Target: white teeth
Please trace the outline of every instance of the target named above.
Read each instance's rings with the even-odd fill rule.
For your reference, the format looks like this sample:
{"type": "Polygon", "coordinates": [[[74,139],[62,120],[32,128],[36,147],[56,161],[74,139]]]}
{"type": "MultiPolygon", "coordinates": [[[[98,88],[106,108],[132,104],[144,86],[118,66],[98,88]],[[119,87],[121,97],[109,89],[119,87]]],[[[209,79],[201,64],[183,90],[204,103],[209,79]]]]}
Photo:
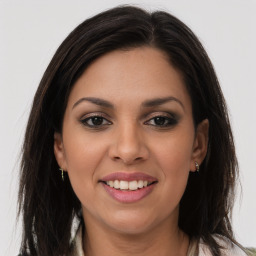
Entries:
{"type": "Polygon", "coordinates": [[[138,188],[138,186],[137,181],[130,181],[129,184],[129,190],[137,190],[138,188]]]}
{"type": "Polygon", "coordinates": [[[132,181],[116,180],[112,181],[107,181],[106,184],[111,187],[116,189],[127,190],[136,190],[140,188],[147,187],[150,183],[151,182],[141,180],[135,181],[137,180],[132,181]]]}
{"type": "Polygon", "coordinates": [[[139,180],[138,182],[138,186],[139,188],[143,188],[143,184],[144,184],[143,180],[139,180]]]}
{"type": "Polygon", "coordinates": [[[111,187],[113,188],[114,186],[114,181],[108,181],[107,184],[111,187]]]}
{"type": "Polygon", "coordinates": [[[119,189],[120,188],[120,184],[118,180],[115,180],[113,184],[113,185],[115,189],[119,189]]]}
{"type": "Polygon", "coordinates": [[[129,188],[129,186],[128,181],[120,181],[120,189],[124,190],[129,188]]]}

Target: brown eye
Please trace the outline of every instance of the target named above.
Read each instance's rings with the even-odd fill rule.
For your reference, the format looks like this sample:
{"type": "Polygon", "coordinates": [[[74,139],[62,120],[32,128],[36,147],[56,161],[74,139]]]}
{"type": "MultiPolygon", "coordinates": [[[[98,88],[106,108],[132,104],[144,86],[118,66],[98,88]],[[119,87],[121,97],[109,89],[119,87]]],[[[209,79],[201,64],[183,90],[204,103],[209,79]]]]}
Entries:
{"type": "Polygon", "coordinates": [[[166,127],[171,126],[176,124],[177,122],[177,120],[176,119],[164,116],[157,116],[153,118],[146,122],[146,124],[153,125],[151,126],[166,127]]]}
{"type": "Polygon", "coordinates": [[[161,125],[159,126],[167,124],[168,122],[167,118],[163,117],[157,117],[153,119],[155,120],[154,121],[156,125],[161,125]]]}
{"type": "Polygon", "coordinates": [[[110,125],[111,123],[111,122],[101,116],[93,116],[86,118],[80,121],[85,125],[91,127],[98,127],[106,125],[110,125]]]}
{"type": "Polygon", "coordinates": [[[103,118],[101,117],[92,117],[90,121],[91,121],[92,124],[97,126],[102,124],[103,122],[103,118]]]}

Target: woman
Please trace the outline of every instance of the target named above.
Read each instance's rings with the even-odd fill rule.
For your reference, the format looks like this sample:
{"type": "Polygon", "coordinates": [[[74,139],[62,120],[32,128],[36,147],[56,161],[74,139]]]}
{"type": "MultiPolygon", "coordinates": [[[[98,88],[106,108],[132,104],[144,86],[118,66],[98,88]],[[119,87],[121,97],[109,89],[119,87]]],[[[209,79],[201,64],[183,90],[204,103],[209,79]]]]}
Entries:
{"type": "Polygon", "coordinates": [[[194,34],[178,19],[164,12],[148,13],[138,8],[126,6],[109,10],[83,22],[66,38],[57,51],[47,69],[36,93],[27,127],[23,148],[22,171],[19,195],[20,211],[23,216],[23,241],[21,247],[21,255],[157,255],[245,255],[233,235],[230,219],[238,170],[232,134],[224,99],[211,63],[204,49],[194,34]]]}

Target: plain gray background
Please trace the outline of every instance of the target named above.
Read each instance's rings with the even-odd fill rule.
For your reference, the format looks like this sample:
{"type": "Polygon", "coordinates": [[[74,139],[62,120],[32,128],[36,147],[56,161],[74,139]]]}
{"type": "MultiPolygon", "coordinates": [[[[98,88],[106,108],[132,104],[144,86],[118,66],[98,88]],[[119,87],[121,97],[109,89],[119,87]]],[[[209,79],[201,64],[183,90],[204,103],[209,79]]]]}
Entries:
{"type": "Polygon", "coordinates": [[[44,71],[56,49],[72,29],[85,19],[99,12],[117,5],[132,3],[150,10],[161,9],[172,13],[186,23],[197,35],[201,40],[207,51],[214,65],[227,101],[234,133],[241,173],[241,184],[244,192],[237,197],[233,218],[234,230],[239,242],[246,246],[256,246],[256,171],[255,167],[256,153],[255,147],[256,143],[255,135],[256,127],[256,91],[255,87],[256,33],[256,2],[252,0],[214,0],[202,0],[186,1],[182,0],[142,1],[80,1],[76,0],[68,1],[39,1],[33,0],[13,1],[0,1],[0,115],[1,119],[0,132],[0,226],[0,255],[12,256],[18,254],[21,232],[20,224],[15,222],[16,214],[16,205],[19,170],[19,154],[26,124],[33,96],[44,71]]]}

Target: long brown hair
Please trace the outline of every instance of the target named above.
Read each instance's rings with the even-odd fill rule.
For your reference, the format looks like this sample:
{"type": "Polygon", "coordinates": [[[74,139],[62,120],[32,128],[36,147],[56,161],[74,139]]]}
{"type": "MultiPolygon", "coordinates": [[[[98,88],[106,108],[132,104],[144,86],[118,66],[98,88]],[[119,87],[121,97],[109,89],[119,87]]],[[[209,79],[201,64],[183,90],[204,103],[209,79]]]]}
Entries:
{"type": "Polygon", "coordinates": [[[64,182],[62,182],[53,150],[53,135],[55,131],[61,132],[64,113],[71,88],[89,64],[97,58],[108,52],[118,49],[126,49],[144,46],[154,47],[163,51],[169,57],[170,63],[181,72],[192,101],[193,116],[195,126],[204,119],[208,119],[210,123],[208,153],[200,168],[200,173],[190,173],[187,187],[180,204],[179,227],[193,239],[201,238],[209,245],[214,256],[221,255],[219,246],[211,235],[218,234],[225,237],[235,243],[230,220],[230,215],[233,204],[235,185],[238,174],[238,168],[233,139],[224,98],[213,67],[204,49],[198,39],[188,27],[175,17],[167,13],[159,11],[150,13],[138,8],[130,6],[124,6],[115,8],[99,14],[83,22],[67,37],[57,50],[43,76],[36,93],[28,122],[23,146],[19,195],[19,212],[23,217],[23,238],[20,252],[24,255],[68,255],[70,250],[71,228],[75,218],[83,222],[80,214],[81,205],[72,188],[67,175],[64,182]]]}

